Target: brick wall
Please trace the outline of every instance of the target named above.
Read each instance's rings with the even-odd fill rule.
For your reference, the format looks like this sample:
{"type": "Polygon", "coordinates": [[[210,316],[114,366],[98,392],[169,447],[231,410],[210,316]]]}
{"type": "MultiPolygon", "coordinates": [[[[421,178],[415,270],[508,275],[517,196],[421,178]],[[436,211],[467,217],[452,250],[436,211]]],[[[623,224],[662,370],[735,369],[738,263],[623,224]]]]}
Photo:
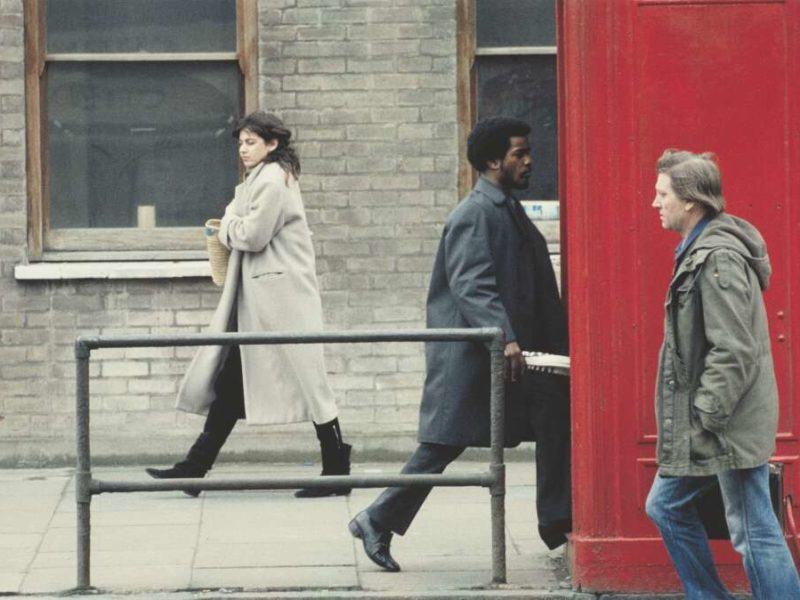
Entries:
{"type": "Polygon", "coordinates": [[[25,122],[22,6],[20,1],[0,0],[0,273],[2,292],[0,363],[0,439],[29,435],[34,416],[31,412],[42,413],[46,400],[43,391],[47,368],[40,349],[45,336],[34,324],[28,324],[27,308],[34,310],[48,302],[43,298],[27,297],[13,282],[13,265],[25,258],[26,233],[24,127],[25,122]]]}
{"type": "MultiPolygon", "coordinates": [[[[453,0],[261,0],[259,61],[261,106],[279,113],[296,132],[303,166],[302,188],[316,247],[327,329],[422,327],[428,276],[443,220],[456,201],[455,9],[453,0]]],[[[199,332],[212,314],[219,293],[208,280],[16,282],[13,267],[26,260],[26,228],[22,0],[0,0],[0,336],[0,464],[42,464],[68,460],[74,449],[74,338],[80,334],[199,332]]],[[[202,425],[201,418],[173,412],[175,390],[192,349],[129,349],[95,351],[92,363],[92,447],[96,460],[161,460],[183,451],[202,425]]],[[[423,368],[421,344],[370,344],[327,347],[328,367],[340,404],[343,429],[361,452],[404,452],[413,445],[423,368]]],[[[315,455],[315,439],[309,424],[280,427],[240,427],[226,448],[226,457],[315,455]]]]}

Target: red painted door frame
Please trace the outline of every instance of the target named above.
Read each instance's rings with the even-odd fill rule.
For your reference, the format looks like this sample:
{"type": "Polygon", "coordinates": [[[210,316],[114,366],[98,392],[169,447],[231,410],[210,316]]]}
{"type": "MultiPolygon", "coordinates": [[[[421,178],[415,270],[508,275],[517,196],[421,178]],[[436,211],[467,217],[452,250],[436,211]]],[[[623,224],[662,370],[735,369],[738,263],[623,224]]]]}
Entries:
{"type": "MultiPolygon", "coordinates": [[[[800,499],[798,426],[800,361],[792,359],[792,343],[800,334],[800,297],[794,292],[800,275],[800,80],[800,2],[790,0],[558,0],[561,195],[563,199],[564,269],[568,285],[572,358],[574,533],[569,549],[575,585],[588,591],[678,591],[678,582],[656,530],[644,515],[644,501],[655,472],[655,431],[653,397],[657,352],[662,332],[663,302],[677,236],[661,229],[652,202],[656,158],[667,147],[715,151],[719,156],[729,211],[752,221],[765,234],[775,272],[766,299],[781,397],[781,412],[777,460],[787,463],[785,490],[800,499]]],[[[711,543],[723,578],[735,589],[746,588],[739,558],[726,541],[711,543]]]]}

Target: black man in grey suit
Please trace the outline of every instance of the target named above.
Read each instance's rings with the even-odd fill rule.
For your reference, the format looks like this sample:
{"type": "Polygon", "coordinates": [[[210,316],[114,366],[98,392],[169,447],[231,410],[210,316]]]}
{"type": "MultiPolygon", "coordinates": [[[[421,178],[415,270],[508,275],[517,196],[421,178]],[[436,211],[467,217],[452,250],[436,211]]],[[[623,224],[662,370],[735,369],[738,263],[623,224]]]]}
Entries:
{"type": "MultiPolygon", "coordinates": [[[[536,440],[537,494],[536,499],[540,536],[551,549],[563,544],[571,527],[569,380],[561,375],[526,372],[522,349],[568,355],[567,321],[544,237],[529,219],[511,190],[526,188],[531,174],[530,125],[514,118],[495,117],[478,122],[468,137],[468,159],[481,176],[471,193],[454,209],[446,222],[434,264],[427,302],[427,327],[432,328],[501,327],[504,333],[507,382],[505,444],[514,447],[522,441],[536,440]]],[[[485,343],[465,342],[426,342],[426,379],[421,403],[418,436],[419,445],[401,472],[405,473],[440,473],[468,447],[490,445],[490,356],[485,343]]],[[[397,487],[388,489],[348,524],[352,534],[363,541],[368,558],[387,571],[401,570],[389,552],[393,532],[403,536],[427,497],[431,487],[397,487]]]]}

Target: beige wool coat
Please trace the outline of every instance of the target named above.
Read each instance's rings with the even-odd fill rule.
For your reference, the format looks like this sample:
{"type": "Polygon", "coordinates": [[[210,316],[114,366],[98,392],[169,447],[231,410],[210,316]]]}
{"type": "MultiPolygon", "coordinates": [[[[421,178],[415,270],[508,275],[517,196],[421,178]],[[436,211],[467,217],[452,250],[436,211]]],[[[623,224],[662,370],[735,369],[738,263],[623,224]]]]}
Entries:
{"type": "MultiPolygon", "coordinates": [[[[235,330],[241,332],[322,332],[322,309],[315,268],[315,256],[298,183],[276,163],[261,164],[253,169],[236,189],[234,198],[226,209],[219,232],[219,241],[232,250],[221,298],[207,332],[214,333],[235,330]]],[[[322,345],[244,345],[240,346],[246,418],[250,424],[281,424],[312,420],[319,424],[335,419],[338,413],[334,396],[327,379],[322,345]]],[[[177,409],[206,415],[215,397],[214,384],[227,356],[227,347],[205,345],[197,351],[181,383],[178,394],[177,409]]]]}

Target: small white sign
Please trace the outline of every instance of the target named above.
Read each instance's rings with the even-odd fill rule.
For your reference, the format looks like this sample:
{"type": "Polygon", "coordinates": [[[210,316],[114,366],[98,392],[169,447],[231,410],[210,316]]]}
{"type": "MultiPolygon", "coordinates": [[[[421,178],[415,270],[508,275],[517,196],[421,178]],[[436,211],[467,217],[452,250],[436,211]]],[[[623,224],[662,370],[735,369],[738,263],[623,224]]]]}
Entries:
{"type": "Polygon", "coordinates": [[[521,203],[529,218],[534,221],[551,220],[559,220],[559,202],[556,200],[522,200],[521,203]]]}

